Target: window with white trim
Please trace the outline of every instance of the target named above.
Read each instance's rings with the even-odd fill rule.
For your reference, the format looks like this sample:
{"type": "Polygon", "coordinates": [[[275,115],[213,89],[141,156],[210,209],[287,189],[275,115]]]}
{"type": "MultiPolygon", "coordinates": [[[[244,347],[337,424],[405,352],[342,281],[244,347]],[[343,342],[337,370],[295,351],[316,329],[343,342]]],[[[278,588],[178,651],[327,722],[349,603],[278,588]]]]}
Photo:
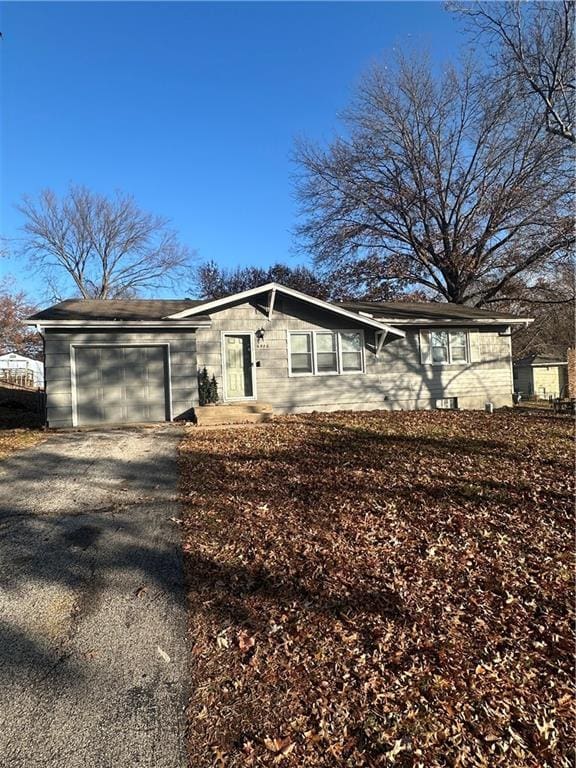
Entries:
{"type": "Polygon", "coordinates": [[[458,364],[469,362],[469,356],[468,335],[466,331],[456,330],[431,330],[429,337],[429,357],[428,362],[435,364],[458,364]]]}
{"type": "Polygon", "coordinates": [[[360,373],[364,371],[364,341],[362,331],[344,331],[335,331],[289,332],[289,349],[290,375],[322,375],[352,373],[360,373]]]}
{"type": "Polygon", "coordinates": [[[292,333],[290,337],[291,353],[290,357],[291,365],[291,371],[296,374],[308,374],[313,373],[312,346],[312,339],[310,333],[292,333]]]}
{"type": "Polygon", "coordinates": [[[342,371],[358,371],[362,370],[362,339],[360,333],[356,332],[340,332],[340,337],[342,361],[342,371]]]}
{"type": "Polygon", "coordinates": [[[317,373],[334,373],[338,372],[338,362],[337,339],[336,334],[329,332],[315,333],[315,347],[316,367],[317,373]]]}

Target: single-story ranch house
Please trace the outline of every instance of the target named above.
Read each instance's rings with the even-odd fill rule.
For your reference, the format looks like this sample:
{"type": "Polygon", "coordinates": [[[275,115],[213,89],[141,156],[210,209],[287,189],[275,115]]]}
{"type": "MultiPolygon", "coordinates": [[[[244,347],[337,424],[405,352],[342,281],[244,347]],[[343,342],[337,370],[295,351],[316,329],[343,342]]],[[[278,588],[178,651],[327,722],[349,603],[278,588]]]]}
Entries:
{"type": "Polygon", "coordinates": [[[450,408],[481,409],[489,401],[496,407],[512,404],[511,326],[531,321],[458,305],[438,303],[370,302],[329,303],[273,282],[223,299],[208,301],[174,300],[67,300],[38,313],[29,319],[44,336],[48,425],[55,428],[104,423],[151,422],[195,418],[198,402],[197,372],[204,367],[216,378],[222,403],[265,402],[276,412],[326,411],[344,409],[417,409],[450,408]]]}

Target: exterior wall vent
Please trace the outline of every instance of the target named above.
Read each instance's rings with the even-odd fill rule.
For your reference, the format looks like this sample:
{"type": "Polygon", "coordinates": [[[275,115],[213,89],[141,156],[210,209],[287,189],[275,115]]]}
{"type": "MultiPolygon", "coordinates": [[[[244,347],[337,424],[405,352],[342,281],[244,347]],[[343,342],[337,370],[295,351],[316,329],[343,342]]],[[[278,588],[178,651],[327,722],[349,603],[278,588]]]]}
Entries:
{"type": "Polygon", "coordinates": [[[450,398],[435,399],[435,408],[442,410],[454,410],[458,409],[458,397],[452,397],[450,398]]]}

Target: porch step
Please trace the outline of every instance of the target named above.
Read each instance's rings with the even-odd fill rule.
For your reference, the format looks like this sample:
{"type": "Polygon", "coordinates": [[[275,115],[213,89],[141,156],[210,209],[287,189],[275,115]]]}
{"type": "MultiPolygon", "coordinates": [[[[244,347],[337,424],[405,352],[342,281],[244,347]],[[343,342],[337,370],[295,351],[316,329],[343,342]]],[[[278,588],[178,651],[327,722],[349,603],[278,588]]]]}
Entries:
{"type": "Polygon", "coordinates": [[[198,426],[208,426],[220,424],[251,423],[256,423],[268,421],[272,419],[272,407],[269,403],[258,402],[226,404],[211,406],[200,406],[195,409],[198,426]]]}

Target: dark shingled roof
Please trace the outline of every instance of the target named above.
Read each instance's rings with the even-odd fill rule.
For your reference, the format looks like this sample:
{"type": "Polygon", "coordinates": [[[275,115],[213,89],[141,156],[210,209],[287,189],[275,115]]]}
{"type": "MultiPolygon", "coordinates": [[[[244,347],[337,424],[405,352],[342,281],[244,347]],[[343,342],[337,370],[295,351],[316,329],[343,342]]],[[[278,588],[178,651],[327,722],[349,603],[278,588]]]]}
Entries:
{"type": "MultiPolygon", "coordinates": [[[[139,299],[111,300],[69,299],[39,312],[31,316],[29,320],[101,320],[105,321],[122,320],[136,321],[140,320],[159,321],[168,316],[197,306],[203,302],[191,300],[157,300],[139,299]]],[[[193,320],[207,321],[210,317],[194,315],[193,320]]]]}
{"type": "Polygon", "coordinates": [[[363,312],[371,314],[377,320],[403,319],[408,320],[422,319],[431,320],[449,319],[460,320],[476,320],[487,319],[496,320],[500,318],[514,319],[514,315],[507,313],[487,311],[461,305],[437,302],[342,302],[338,305],[353,312],[363,312]]]}
{"type": "MultiPolygon", "coordinates": [[[[55,321],[60,320],[75,321],[115,321],[160,321],[171,315],[193,308],[198,307],[208,302],[188,299],[178,300],[128,299],[120,300],[103,300],[69,299],[39,312],[30,317],[30,321],[55,321]]],[[[384,322],[396,320],[400,325],[403,321],[424,320],[452,320],[513,319],[513,315],[487,311],[456,304],[427,302],[340,302],[333,305],[356,313],[361,312],[370,314],[375,320],[384,322]]],[[[195,315],[190,320],[209,321],[209,315],[195,315]]]]}

